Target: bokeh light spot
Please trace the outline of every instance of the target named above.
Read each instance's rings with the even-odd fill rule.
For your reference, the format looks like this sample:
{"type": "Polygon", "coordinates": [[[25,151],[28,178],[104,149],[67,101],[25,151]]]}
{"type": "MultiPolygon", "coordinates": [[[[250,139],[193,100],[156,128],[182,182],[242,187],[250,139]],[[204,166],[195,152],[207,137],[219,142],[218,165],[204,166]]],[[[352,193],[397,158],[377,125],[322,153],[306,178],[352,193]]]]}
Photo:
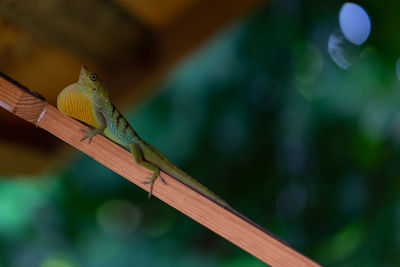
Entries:
{"type": "Polygon", "coordinates": [[[360,45],[364,43],[367,39],[370,33],[371,29],[371,24],[370,19],[366,11],[360,6],[354,3],[348,2],[344,3],[340,10],[339,15],[339,22],[341,30],[348,41],[356,45],[360,45]]]}
{"type": "Polygon", "coordinates": [[[346,39],[341,32],[337,30],[332,33],[329,38],[328,43],[328,51],[331,57],[336,64],[340,67],[344,69],[348,69],[355,61],[359,54],[359,48],[353,44],[346,40],[346,39]]]}
{"type": "Polygon", "coordinates": [[[12,237],[16,238],[26,230],[32,217],[32,216],[37,209],[44,204],[45,200],[41,192],[37,190],[34,183],[31,183],[22,179],[17,182],[0,181],[0,234],[4,237],[12,237]],[[25,200],[29,198],[29,202],[25,200]]]}
{"type": "Polygon", "coordinates": [[[396,64],[396,73],[397,77],[399,80],[400,82],[400,58],[398,58],[396,64]]]}
{"type": "Polygon", "coordinates": [[[68,257],[63,255],[52,255],[48,257],[41,263],[40,267],[74,267],[79,266],[75,261],[68,257]]]}
{"type": "Polygon", "coordinates": [[[294,52],[294,61],[293,72],[295,80],[302,85],[308,85],[314,82],[318,77],[321,73],[323,68],[323,58],[321,53],[318,47],[313,44],[309,42],[302,42],[295,45],[293,50],[294,52]]]}
{"type": "Polygon", "coordinates": [[[97,220],[99,225],[104,232],[110,236],[115,237],[123,237],[128,235],[135,231],[139,223],[141,216],[141,210],[131,203],[126,201],[118,200],[112,200],[105,203],[98,208],[97,215],[97,220]]]}

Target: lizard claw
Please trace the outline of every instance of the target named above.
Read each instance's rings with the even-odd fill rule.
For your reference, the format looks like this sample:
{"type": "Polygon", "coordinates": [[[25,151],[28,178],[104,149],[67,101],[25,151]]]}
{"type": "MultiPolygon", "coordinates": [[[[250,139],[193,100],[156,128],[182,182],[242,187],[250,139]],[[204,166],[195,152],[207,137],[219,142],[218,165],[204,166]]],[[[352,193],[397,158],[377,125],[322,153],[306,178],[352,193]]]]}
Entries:
{"type": "Polygon", "coordinates": [[[154,180],[149,177],[147,177],[148,181],[143,181],[142,184],[150,184],[150,189],[148,195],[148,199],[150,199],[152,195],[153,186],[154,182],[154,180]]]}
{"type": "Polygon", "coordinates": [[[147,185],[147,184],[151,184],[150,187],[150,189],[148,195],[148,199],[150,199],[152,194],[153,185],[154,181],[151,181],[153,180],[149,177],[147,177],[148,181],[143,181],[140,183],[147,185]]]}
{"type": "Polygon", "coordinates": [[[92,136],[88,134],[89,135],[84,136],[80,141],[81,142],[87,139],[88,138],[89,138],[88,141],[88,143],[90,143],[93,137],[94,136],[92,136]]]}
{"type": "MultiPolygon", "coordinates": [[[[86,135],[82,138],[81,138],[80,142],[84,141],[85,140],[89,137],[89,133],[83,129],[80,129],[81,132],[85,134],[86,135]]],[[[90,138],[89,141],[90,143],[90,138]]]]}
{"type": "Polygon", "coordinates": [[[96,133],[95,132],[90,130],[90,129],[87,131],[83,130],[85,129],[81,129],[79,130],[85,134],[85,136],[79,141],[81,142],[87,139],[88,138],[89,138],[88,143],[91,143],[91,141],[95,134],[96,136],[96,133]]]}

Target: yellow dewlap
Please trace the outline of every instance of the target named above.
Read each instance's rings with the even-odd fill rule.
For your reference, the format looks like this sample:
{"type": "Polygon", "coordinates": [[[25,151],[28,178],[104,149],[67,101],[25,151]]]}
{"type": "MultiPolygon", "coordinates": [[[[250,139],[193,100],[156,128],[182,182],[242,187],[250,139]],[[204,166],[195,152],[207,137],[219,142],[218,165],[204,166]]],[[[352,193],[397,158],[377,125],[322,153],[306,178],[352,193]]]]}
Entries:
{"type": "Polygon", "coordinates": [[[72,117],[91,125],[95,127],[99,127],[99,125],[95,119],[93,113],[90,100],[82,93],[74,88],[78,85],[72,84],[62,90],[59,94],[57,100],[57,106],[60,111],[65,114],[72,117]]]}

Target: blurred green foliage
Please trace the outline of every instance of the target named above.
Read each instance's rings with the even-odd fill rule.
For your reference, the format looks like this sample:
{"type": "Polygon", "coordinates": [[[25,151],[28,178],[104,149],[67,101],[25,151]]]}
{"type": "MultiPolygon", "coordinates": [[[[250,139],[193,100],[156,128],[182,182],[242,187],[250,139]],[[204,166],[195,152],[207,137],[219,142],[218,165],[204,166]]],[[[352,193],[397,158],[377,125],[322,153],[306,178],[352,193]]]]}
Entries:
{"type": "MultiPolygon", "coordinates": [[[[359,266],[400,266],[400,94],[396,68],[400,35],[394,31],[398,29],[399,2],[392,1],[390,6],[367,0],[363,5],[370,15],[372,26],[371,37],[356,52],[348,69],[343,69],[334,63],[327,50],[329,35],[338,29],[337,18],[341,3],[337,1],[278,1],[218,33],[216,37],[176,67],[160,86],[159,93],[141,106],[125,113],[141,136],[164,152],[172,161],[226,200],[235,208],[289,243],[296,249],[324,265],[359,266]]],[[[0,266],[264,266],[259,261],[155,198],[148,201],[145,192],[86,156],[78,153],[59,173],[44,174],[34,179],[20,178],[0,180],[0,266]]]]}

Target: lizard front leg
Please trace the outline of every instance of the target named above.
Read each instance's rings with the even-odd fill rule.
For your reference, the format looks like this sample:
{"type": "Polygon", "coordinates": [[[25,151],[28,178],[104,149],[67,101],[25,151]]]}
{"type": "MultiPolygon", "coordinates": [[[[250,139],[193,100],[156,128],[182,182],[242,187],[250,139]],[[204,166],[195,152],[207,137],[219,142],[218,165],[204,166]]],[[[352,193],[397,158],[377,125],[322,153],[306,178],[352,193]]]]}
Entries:
{"type": "Polygon", "coordinates": [[[96,110],[95,117],[100,126],[92,130],[89,126],[87,131],[83,130],[85,129],[81,129],[82,132],[85,133],[85,136],[80,140],[81,142],[88,138],[89,138],[89,140],[88,142],[90,143],[93,137],[98,134],[102,133],[106,127],[106,121],[104,116],[100,110],[98,110],[97,112],[96,110]]]}

